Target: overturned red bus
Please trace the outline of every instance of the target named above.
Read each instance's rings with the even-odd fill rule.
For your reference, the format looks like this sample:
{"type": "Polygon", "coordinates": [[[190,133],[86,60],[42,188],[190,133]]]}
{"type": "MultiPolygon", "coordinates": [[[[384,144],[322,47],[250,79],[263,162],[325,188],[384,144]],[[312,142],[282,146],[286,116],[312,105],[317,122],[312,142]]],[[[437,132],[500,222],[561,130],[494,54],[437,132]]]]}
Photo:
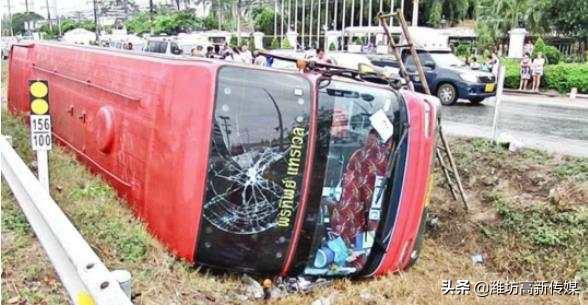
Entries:
{"type": "Polygon", "coordinates": [[[423,220],[437,124],[437,106],[420,95],[407,91],[316,71],[304,73],[235,64],[204,59],[143,56],[129,52],[47,43],[12,46],[9,61],[8,109],[15,113],[28,113],[28,80],[48,79],[54,137],[94,172],[104,177],[129,204],[138,217],[145,221],[150,231],[180,257],[204,266],[266,275],[371,276],[406,268],[417,256],[417,241],[423,220]]]}

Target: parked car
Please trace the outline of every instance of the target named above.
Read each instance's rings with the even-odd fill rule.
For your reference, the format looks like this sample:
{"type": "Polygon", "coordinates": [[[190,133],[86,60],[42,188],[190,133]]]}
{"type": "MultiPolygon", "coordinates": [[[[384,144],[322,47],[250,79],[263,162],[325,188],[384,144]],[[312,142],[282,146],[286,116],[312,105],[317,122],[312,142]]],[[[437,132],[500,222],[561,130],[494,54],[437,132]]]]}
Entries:
{"type": "MultiPolygon", "coordinates": [[[[469,67],[460,59],[448,50],[442,50],[428,51],[420,49],[417,53],[424,70],[426,79],[432,95],[436,95],[443,105],[454,105],[459,98],[468,100],[473,103],[481,103],[485,98],[496,95],[496,78],[492,73],[478,70],[473,70],[469,67]]],[[[417,91],[424,92],[423,87],[418,76],[413,58],[410,54],[409,50],[405,49],[401,54],[403,62],[412,79],[417,91]]]]}
{"type": "Polygon", "coordinates": [[[170,38],[161,38],[151,37],[147,42],[147,43],[143,49],[144,52],[155,53],[170,55],[181,55],[183,52],[179,46],[176,41],[175,41],[170,38]]]}

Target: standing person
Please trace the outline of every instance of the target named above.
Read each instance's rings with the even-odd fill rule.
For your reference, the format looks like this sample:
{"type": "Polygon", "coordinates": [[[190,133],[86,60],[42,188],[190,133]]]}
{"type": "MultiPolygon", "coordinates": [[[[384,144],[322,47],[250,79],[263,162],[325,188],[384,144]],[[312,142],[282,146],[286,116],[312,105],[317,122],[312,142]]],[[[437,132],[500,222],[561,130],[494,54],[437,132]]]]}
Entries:
{"type": "Polygon", "coordinates": [[[215,57],[215,53],[214,48],[213,46],[208,46],[205,55],[206,58],[213,58],[215,57]]]}
{"type": "Polygon", "coordinates": [[[475,56],[473,56],[470,63],[469,62],[469,67],[473,70],[479,70],[481,66],[480,65],[477,61],[477,57],[475,56]]]}
{"type": "Polygon", "coordinates": [[[237,47],[233,47],[232,46],[230,54],[232,54],[224,59],[236,62],[242,62],[241,59],[241,55],[238,48],[237,47]]]}
{"type": "Polygon", "coordinates": [[[537,53],[537,58],[534,59],[532,63],[532,91],[537,92],[539,92],[539,89],[544,68],[545,60],[541,52],[537,53]]]}
{"type": "Polygon", "coordinates": [[[490,66],[490,70],[493,75],[497,78],[498,76],[499,63],[499,59],[497,54],[496,51],[493,51],[490,57],[490,63],[489,61],[490,66]]]}
{"type": "Polygon", "coordinates": [[[531,78],[531,64],[528,53],[525,53],[520,63],[520,81],[519,90],[525,90],[527,89],[527,85],[528,83],[531,78]]]}
{"type": "Polygon", "coordinates": [[[526,43],[524,44],[523,49],[523,54],[533,54],[534,46],[531,39],[529,38],[528,38],[526,43]]]}
{"type": "Polygon", "coordinates": [[[202,57],[204,56],[203,51],[203,46],[199,45],[194,48],[191,49],[191,56],[196,57],[202,57]]]}
{"type": "Polygon", "coordinates": [[[242,45],[240,50],[241,58],[241,59],[244,63],[251,64],[253,63],[253,56],[251,51],[249,50],[248,49],[247,45],[242,45]]]}
{"type": "Polygon", "coordinates": [[[331,59],[327,56],[322,48],[317,48],[316,50],[316,54],[314,58],[315,61],[319,63],[331,64],[332,63],[331,59]]]}
{"type": "Polygon", "coordinates": [[[231,49],[230,48],[227,43],[225,43],[220,51],[220,55],[221,59],[229,59],[229,60],[233,58],[231,49]]]}

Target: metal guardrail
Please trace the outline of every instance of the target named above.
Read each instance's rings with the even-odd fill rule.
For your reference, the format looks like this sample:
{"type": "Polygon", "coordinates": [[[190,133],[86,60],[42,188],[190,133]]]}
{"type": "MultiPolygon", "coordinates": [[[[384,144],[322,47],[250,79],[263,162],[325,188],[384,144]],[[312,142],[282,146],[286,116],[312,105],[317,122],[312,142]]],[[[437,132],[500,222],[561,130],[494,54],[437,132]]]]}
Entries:
{"type": "Polygon", "coordinates": [[[69,295],[72,304],[79,305],[132,305],[130,298],[125,294],[114,275],[106,267],[52,198],[48,192],[40,183],[9,143],[5,137],[0,136],[0,149],[2,173],[32,228],[50,260],[69,295]]]}

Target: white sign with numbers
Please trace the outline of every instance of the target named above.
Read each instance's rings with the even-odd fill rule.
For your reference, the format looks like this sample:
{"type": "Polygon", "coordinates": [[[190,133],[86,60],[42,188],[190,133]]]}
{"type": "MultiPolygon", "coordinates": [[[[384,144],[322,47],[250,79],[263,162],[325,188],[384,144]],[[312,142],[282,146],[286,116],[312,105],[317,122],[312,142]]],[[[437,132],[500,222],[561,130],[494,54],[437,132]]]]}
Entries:
{"type": "Polygon", "coordinates": [[[43,150],[51,150],[52,146],[51,125],[50,115],[30,115],[31,142],[32,149],[36,151],[43,150]]]}

